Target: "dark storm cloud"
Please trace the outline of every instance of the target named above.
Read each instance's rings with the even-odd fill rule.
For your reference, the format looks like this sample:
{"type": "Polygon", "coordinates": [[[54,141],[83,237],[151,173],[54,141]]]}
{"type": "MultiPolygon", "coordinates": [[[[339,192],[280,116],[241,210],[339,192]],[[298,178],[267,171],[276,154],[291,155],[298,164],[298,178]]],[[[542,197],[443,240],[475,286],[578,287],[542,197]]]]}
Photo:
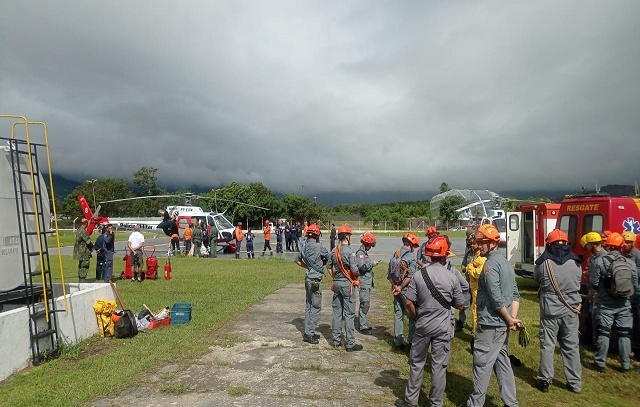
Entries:
{"type": "Polygon", "coordinates": [[[571,188],[592,184],[632,183],[640,170],[638,135],[640,127],[640,56],[640,3],[624,1],[602,2],[344,2],[256,1],[220,2],[65,2],[15,2],[3,3],[0,15],[0,113],[15,113],[48,123],[55,172],[73,177],[131,177],[132,172],[144,165],[157,167],[163,184],[216,186],[230,182],[261,182],[276,191],[295,192],[304,184],[306,191],[436,190],[444,180],[452,187],[500,190],[571,188]]]}

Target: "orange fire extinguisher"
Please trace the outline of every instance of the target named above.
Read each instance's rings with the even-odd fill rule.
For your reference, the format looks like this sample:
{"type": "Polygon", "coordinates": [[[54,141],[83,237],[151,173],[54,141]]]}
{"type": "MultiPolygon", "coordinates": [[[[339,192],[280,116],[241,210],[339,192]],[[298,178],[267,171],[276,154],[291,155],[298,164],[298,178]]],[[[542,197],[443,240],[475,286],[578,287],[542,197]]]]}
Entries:
{"type": "Polygon", "coordinates": [[[164,266],[165,278],[165,280],[170,280],[171,278],[171,266],[169,257],[168,256],[164,266]]]}

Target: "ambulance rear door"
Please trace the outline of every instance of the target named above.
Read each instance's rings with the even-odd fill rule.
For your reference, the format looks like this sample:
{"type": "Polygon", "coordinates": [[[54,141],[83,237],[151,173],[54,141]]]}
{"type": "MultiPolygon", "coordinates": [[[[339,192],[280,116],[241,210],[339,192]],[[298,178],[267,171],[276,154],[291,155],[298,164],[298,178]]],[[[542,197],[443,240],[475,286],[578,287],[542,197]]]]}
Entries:
{"type": "Polygon", "coordinates": [[[523,262],[521,243],[522,227],[522,212],[507,212],[506,244],[507,252],[506,257],[511,264],[523,262]]]}

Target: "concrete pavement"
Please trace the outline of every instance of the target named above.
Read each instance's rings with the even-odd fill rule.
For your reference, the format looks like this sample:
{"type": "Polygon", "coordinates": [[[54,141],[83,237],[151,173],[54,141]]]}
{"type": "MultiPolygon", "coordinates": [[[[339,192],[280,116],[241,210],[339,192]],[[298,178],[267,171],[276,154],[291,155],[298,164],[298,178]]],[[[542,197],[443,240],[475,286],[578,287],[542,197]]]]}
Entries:
{"type": "Polygon", "coordinates": [[[380,298],[381,293],[374,288],[369,316],[374,334],[369,336],[356,333],[357,342],[364,345],[364,351],[347,353],[344,348],[334,349],[329,344],[331,340],[331,303],[332,293],[324,283],[322,310],[318,332],[321,336],[319,345],[312,345],[302,341],[305,290],[302,284],[292,284],[271,294],[241,317],[215,333],[222,345],[216,344],[213,339],[208,353],[186,368],[181,368],[178,364],[163,366],[156,371],[145,374],[145,378],[138,383],[138,387],[125,389],[109,398],[97,400],[89,405],[96,407],[129,406],[133,407],[166,406],[207,407],[214,406],[316,406],[320,407],[357,406],[389,406],[403,394],[406,376],[397,369],[407,363],[407,355],[392,350],[390,327],[390,311],[380,298]],[[177,393],[167,389],[181,389],[177,393]]]}

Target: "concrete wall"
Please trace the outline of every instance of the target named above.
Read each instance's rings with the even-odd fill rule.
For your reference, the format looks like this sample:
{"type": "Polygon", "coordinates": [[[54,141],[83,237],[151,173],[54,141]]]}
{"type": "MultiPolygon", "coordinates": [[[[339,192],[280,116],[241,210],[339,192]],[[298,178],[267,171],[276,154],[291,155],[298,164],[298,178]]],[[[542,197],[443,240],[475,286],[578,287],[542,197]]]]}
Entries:
{"type": "MultiPolygon", "coordinates": [[[[98,328],[93,306],[98,299],[115,300],[113,292],[110,286],[104,283],[92,284],[66,284],[68,312],[57,312],[59,339],[66,345],[73,345],[98,333],[98,328]]],[[[0,342],[2,351],[0,351],[0,380],[4,380],[10,375],[29,366],[31,359],[31,344],[29,330],[29,313],[26,306],[0,313],[0,342]]],[[[56,310],[65,310],[64,297],[56,297],[56,310]]],[[[61,286],[53,288],[55,294],[61,293],[61,286]]]]}

